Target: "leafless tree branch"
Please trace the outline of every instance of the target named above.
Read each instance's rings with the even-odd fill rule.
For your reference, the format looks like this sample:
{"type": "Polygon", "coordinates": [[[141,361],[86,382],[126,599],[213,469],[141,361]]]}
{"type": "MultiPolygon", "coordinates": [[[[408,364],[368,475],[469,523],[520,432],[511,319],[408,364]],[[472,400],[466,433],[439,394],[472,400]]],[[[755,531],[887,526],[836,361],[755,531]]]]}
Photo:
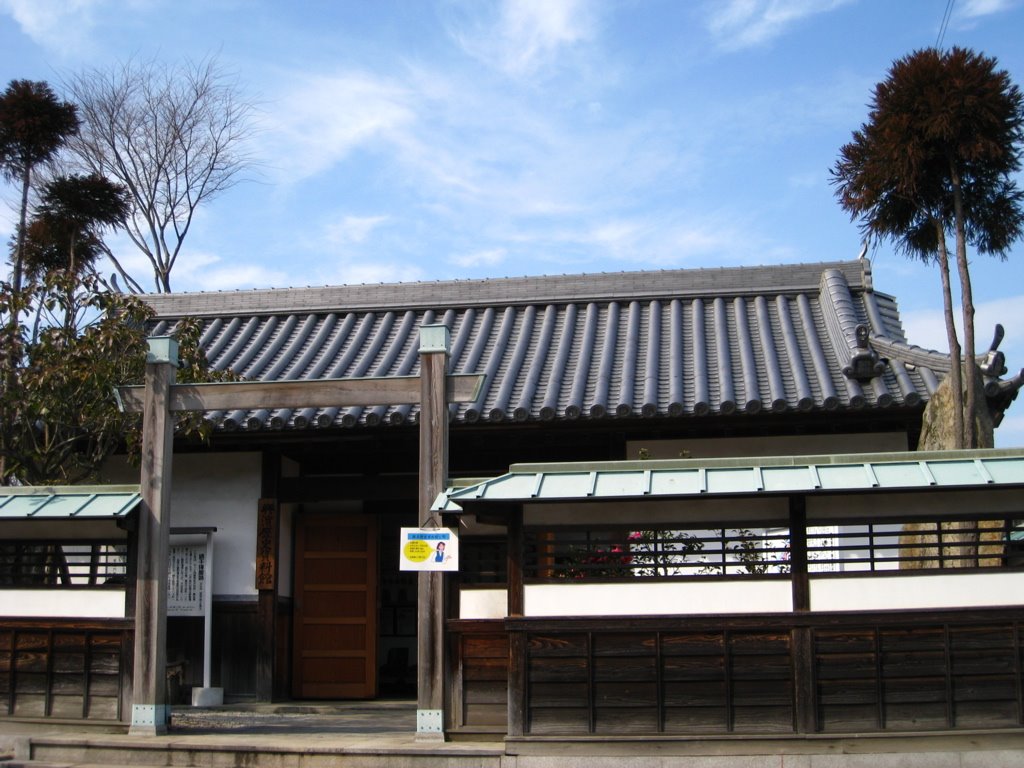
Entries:
{"type": "MultiPolygon", "coordinates": [[[[126,228],[131,241],[150,259],[156,292],[171,292],[170,277],[199,206],[242,181],[242,172],[253,164],[246,144],[252,133],[254,104],[243,97],[237,81],[220,67],[215,57],[174,66],[131,60],[111,71],[94,69],[75,75],[65,85],[79,108],[83,128],[70,146],[85,168],[113,179],[126,187],[134,205],[126,228]]],[[[113,258],[112,262],[131,287],[139,286],[113,258]]]]}

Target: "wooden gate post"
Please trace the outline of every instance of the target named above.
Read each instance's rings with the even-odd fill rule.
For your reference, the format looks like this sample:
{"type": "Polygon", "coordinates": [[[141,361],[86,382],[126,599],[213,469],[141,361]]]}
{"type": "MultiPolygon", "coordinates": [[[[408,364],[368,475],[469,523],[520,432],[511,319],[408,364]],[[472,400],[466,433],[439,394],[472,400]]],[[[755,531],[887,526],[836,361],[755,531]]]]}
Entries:
{"type": "MultiPolygon", "coordinates": [[[[420,379],[421,389],[419,431],[419,516],[421,524],[441,524],[440,515],[429,511],[438,494],[445,489],[448,467],[448,419],[446,375],[449,346],[449,331],[445,325],[422,326],[420,334],[420,379]]],[[[444,630],[445,610],[442,572],[419,572],[418,579],[417,623],[417,739],[444,739],[444,630]]]]}
{"type": "Polygon", "coordinates": [[[169,707],[166,700],[166,617],[170,499],[172,459],[173,420],[170,415],[169,394],[176,375],[178,343],[169,337],[153,337],[149,341],[145,378],[141,467],[141,504],[139,508],[132,705],[130,734],[157,735],[166,733],[169,716],[169,707]]]}

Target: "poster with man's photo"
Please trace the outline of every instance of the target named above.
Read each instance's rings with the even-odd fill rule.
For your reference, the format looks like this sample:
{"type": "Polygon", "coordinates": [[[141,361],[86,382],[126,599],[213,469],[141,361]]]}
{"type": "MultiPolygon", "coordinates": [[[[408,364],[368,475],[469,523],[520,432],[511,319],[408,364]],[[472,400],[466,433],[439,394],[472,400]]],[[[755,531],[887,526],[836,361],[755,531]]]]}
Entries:
{"type": "Polygon", "coordinates": [[[400,539],[400,571],[458,571],[458,538],[455,530],[444,528],[402,528],[400,539]]]}

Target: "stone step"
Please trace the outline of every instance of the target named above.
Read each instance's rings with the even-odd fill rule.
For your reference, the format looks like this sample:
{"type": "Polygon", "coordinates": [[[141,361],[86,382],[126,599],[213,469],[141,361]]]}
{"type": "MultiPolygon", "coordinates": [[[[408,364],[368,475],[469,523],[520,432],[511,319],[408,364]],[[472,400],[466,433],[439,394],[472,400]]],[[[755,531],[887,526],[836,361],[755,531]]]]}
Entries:
{"type": "Polygon", "coordinates": [[[31,760],[23,761],[26,768],[105,766],[123,768],[148,768],[152,766],[168,766],[214,768],[235,768],[241,764],[251,768],[338,768],[342,766],[354,768],[500,768],[504,749],[500,744],[484,746],[442,742],[412,743],[406,745],[382,744],[370,734],[358,740],[346,740],[343,744],[307,737],[298,737],[285,745],[278,739],[265,739],[252,735],[188,739],[159,737],[151,739],[101,739],[33,738],[31,744],[31,760]]]}

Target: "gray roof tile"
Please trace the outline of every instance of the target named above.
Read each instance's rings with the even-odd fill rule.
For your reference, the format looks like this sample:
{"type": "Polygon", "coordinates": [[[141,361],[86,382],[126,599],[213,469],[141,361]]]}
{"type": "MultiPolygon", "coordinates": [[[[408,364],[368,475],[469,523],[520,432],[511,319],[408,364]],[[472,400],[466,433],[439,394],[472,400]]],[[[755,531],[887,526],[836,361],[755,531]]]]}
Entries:
{"type": "MultiPolygon", "coordinates": [[[[202,341],[212,365],[252,380],[294,380],[347,377],[412,375],[418,373],[417,332],[421,325],[443,321],[451,330],[451,372],[484,373],[487,379],[477,402],[451,406],[451,417],[461,422],[546,421],[557,419],[652,418],[913,406],[927,399],[950,364],[946,355],[907,345],[893,298],[873,291],[868,261],[805,265],[589,275],[145,296],[158,315],[153,333],[165,333],[182,317],[199,316],[205,324],[202,341]],[[872,376],[851,376],[861,358],[879,366],[872,376]],[[858,347],[857,326],[867,327],[868,347],[858,347]]],[[[224,428],[248,430],[401,424],[417,417],[415,405],[240,412],[208,414],[224,428]]]]}

